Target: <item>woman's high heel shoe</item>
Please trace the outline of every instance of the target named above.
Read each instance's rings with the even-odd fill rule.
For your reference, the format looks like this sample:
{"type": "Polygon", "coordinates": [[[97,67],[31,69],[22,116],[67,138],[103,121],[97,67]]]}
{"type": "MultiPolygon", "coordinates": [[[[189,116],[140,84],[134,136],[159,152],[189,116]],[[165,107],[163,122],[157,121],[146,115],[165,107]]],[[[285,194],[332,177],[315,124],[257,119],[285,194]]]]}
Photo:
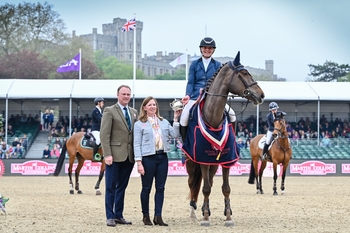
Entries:
{"type": "Polygon", "coordinates": [[[164,226],[168,226],[168,224],[164,223],[161,216],[155,216],[153,220],[154,225],[164,226]]]}

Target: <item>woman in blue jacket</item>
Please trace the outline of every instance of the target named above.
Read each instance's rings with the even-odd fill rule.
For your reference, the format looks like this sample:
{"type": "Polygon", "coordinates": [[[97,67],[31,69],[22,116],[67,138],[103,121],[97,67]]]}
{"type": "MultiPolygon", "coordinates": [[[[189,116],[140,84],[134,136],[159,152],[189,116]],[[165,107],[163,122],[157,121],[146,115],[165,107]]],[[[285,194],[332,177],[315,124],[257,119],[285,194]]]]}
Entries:
{"type": "Polygon", "coordinates": [[[174,122],[173,124],[176,130],[170,125],[169,121],[159,115],[159,107],[155,98],[148,96],[143,102],[140,108],[139,120],[134,125],[134,154],[138,172],[141,174],[142,188],[140,196],[143,216],[143,221],[145,225],[153,225],[150,219],[149,212],[149,200],[150,192],[152,187],[153,179],[155,179],[155,186],[156,190],[155,195],[155,210],[153,222],[155,225],[168,226],[162,219],[162,210],[164,199],[164,193],[168,170],[168,160],[167,153],[171,150],[169,142],[171,137],[173,138],[178,137],[179,126],[178,119],[181,113],[181,110],[174,112],[174,122]]]}
{"type": "MultiPolygon", "coordinates": [[[[207,82],[215,73],[220,67],[221,63],[213,59],[212,56],[215,51],[216,47],[216,43],[211,37],[206,37],[201,40],[199,47],[202,55],[199,59],[192,62],[189,69],[188,80],[186,88],[186,95],[182,98],[182,102],[185,106],[182,112],[180,123],[180,131],[182,139],[185,140],[186,133],[188,124],[189,112],[191,108],[195,102],[198,98],[200,94],[201,89],[205,88],[207,82]]],[[[236,119],[234,112],[227,104],[226,107],[227,112],[229,109],[230,121],[234,122],[236,119]]]]}

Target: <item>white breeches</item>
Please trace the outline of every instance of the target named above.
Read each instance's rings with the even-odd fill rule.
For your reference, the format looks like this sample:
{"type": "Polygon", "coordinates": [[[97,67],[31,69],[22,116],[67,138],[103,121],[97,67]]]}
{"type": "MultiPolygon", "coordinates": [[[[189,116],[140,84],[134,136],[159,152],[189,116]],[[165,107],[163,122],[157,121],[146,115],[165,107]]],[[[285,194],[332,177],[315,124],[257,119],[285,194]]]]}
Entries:
{"type": "Polygon", "coordinates": [[[266,139],[266,144],[269,145],[271,144],[272,138],[272,133],[274,132],[268,131],[267,130],[266,139]]]}
{"type": "Polygon", "coordinates": [[[96,140],[96,144],[99,145],[100,143],[100,132],[98,131],[94,131],[90,132],[92,133],[96,140]]]}

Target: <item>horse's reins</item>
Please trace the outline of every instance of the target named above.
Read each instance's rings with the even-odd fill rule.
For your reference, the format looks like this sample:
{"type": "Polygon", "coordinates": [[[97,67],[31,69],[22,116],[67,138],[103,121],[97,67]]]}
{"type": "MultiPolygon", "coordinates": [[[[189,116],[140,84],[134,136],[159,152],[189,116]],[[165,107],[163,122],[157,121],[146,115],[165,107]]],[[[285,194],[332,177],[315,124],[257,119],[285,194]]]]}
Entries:
{"type": "MultiPolygon", "coordinates": [[[[250,86],[257,85],[257,82],[255,81],[250,84],[247,83],[246,80],[243,79],[241,75],[238,75],[239,78],[245,87],[245,89],[241,95],[233,94],[224,95],[209,93],[211,92],[205,91],[205,92],[207,95],[220,97],[232,97],[230,98],[238,97],[245,98],[253,95],[249,89],[250,86]]],[[[242,70],[246,70],[243,65],[234,66],[232,61],[230,61],[227,63],[230,68],[234,71],[231,77],[230,82],[230,86],[232,82],[235,74],[242,70]]],[[[246,109],[249,102],[249,101],[247,98],[246,104],[242,111],[238,113],[235,114],[235,116],[242,114],[246,109]]]]}

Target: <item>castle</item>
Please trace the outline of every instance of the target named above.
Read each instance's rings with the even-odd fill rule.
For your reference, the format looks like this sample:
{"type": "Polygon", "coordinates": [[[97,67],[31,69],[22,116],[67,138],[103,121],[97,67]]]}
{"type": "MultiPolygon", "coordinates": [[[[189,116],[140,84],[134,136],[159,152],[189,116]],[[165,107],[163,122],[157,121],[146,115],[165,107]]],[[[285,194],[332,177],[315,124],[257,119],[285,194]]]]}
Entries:
{"type": "MultiPolygon", "coordinates": [[[[178,52],[169,53],[157,52],[156,55],[150,56],[146,54],[142,57],[142,38],[143,22],[139,21],[136,21],[136,26],[137,30],[133,30],[126,33],[120,29],[127,23],[127,19],[123,19],[119,18],[114,18],[112,23],[104,24],[102,26],[102,34],[98,34],[97,29],[93,27],[92,34],[80,35],[86,42],[90,44],[94,51],[103,50],[109,55],[114,56],[120,61],[133,64],[134,34],[136,31],[136,68],[142,71],[147,77],[154,77],[157,75],[162,75],[168,73],[171,75],[175,74],[176,69],[185,67],[185,65],[180,65],[175,68],[168,64],[183,54],[178,52]]],[[[273,60],[267,60],[265,64],[265,69],[254,68],[246,66],[247,70],[254,76],[263,76],[271,81],[281,81],[273,72],[273,60]]],[[[215,59],[223,63],[234,59],[230,57],[215,57],[215,59]]],[[[190,62],[198,58],[198,56],[192,56],[187,60],[190,62]]]]}

